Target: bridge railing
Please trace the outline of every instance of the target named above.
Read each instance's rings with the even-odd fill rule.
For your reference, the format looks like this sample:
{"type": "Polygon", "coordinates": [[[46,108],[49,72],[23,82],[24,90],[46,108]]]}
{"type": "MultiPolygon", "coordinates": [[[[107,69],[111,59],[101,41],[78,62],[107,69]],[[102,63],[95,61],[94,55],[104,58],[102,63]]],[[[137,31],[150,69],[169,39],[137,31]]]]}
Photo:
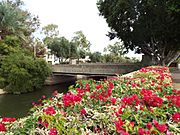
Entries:
{"type": "Polygon", "coordinates": [[[59,65],[56,65],[52,66],[53,73],[54,72],[58,73],[62,73],[67,74],[65,73],[72,74],[104,74],[108,75],[123,74],[131,72],[135,70],[139,69],[139,65],[131,64],[105,64],[99,63],[97,64],[84,64],[68,65],[63,64],[59,65]]]}

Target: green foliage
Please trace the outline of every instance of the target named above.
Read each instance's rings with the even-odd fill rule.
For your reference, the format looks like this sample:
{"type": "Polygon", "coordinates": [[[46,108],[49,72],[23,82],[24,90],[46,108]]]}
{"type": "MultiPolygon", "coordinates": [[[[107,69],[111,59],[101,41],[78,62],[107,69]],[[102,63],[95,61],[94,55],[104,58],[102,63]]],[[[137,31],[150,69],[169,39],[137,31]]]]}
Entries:
{"type": "Polygon", "coordinates": [[[50,41],[48,45],[47,43],[49,49],[51,49],[52,54],[56,55],[57,57],[61,59],[61,62],[63,62],[63,59],[69,59],[67,58],[77,57],[77,48],[73,42],[68,42],[70,41],[65,38],[66,37],[61,37],[59,38],[55,38],[51,40],[51,44],[50,41]]]}
{"type": "Polygon", "coordinates": [[[109,63],[107,62],[112,63],[132,63],[134,62],[130,60],[132,59],[125,57],[111,54],[104,54],[103,57],[103,62],[105,63],[109,63]]]}
{"type": "Polygon", "coordinates": [[[33,133],[29,132],[29,129],[33,129],[35,131],[37,125],[36,122],[37,118],[35,117],[29,116],[29,118],[28,116],[24,122],[23,120],[24,128],[22,128],[18,127],[16,123],[13,123],[15,124],[11,127],[12,129],[13,130],[14,130],[13,134],[16,135],[21,135],[19,134],[24,135],[31,134],[33,133]]]}
{"type": "Polygon", "coordinates": [[[20,49],[20,43],[19,39],[15,36],[5,36],[7,37],[3,40],[0,40],[0,55],[9,55],[10,53],[17,52],[18,49],[20,49]]]}
{"type": "Polygon", "coordinates": [[[21,134],[44,135],[50,134],[67,135],[84,135],[88,134],[93,135],[97,134],[100,135],[106,134],[107,135],[119,135],[117,134],[137,135],[146,134],[151,135],[180,134],[179,126],[180,122],[179,117],[179,90],[173,90],[171,76],[168,67],[151,67],[143,68],[138,71],[134,72],[133,77],[114,77],[108,80],[99,81],[91,80],[78,80],[74,86],[69,87],[69,92],[65,94],[54,92],[52,99],[39,99],[43,102],[39,102],[31,109],[32,113],[27,117],[19,119],[13,122],[5,123],[7,131],[2,134],[12,134],[17,133],[21,134]]]}
{"type": "Polygon", "coordinates": [[[75,35],[72,40],[77,46],[79,49],[84,49],[82,50],[88,51],[90,48],[91,43],[88,41],[86,37],[82,31],[79,31],[75,32],[75,35]]]}
{"type": "Polygon", "coordinates": [[[4,0],[0,2],[0,34],[1,39],[3,39],[8,35],[15,35],[21,39],[23,41],[27,41],[23,43],[27,43],[28,40],[29,42],[29,36],[30,36],[32,32],[34,32],[39,25],[39,21],[37,18],[37,17],[32,16],[30,13],[22,9],[23,3],[21,0],[14,0],[16,1],[10,0],[4,0]]]}
{"type": "Polygon", "coordinates": [[[78,56],[77,47],[75,43],[71,42],[69,44],[69,58],[77,58],[78,56]]]}
{"type": "Polygon", "coordinates": [[[149,56],[154,60],[154,64],[168,65],[179,57],[180,53],[178,51],[180,48],[180,7],[180,0],[147,0],[143,1],[139,0],[110,0],[112,1],[106,0],[99,0],[97,4],[101,15],[105,18],[107,22],[109,27],[112,29],[109,33],[110,40],[116,37],[122,40],[127,50],[134,50],[138,53],[143,53],[149,56]]]}
{"type": "Polygon", "coordinates": [[[112,45],[110,43],[105,49],[104,47],[104,52],[108,52],[113,55],[118,56],[123,56],[126,52],[125,48],[122,42],[116,42],[116,43],[112,45]]]}
{"type": "Polygon", "coordinates": [[[50,73],[50,70],[48,66],[44,60],[38,59],[34,59],[33,57],[25,55],[25,54],[20,51],[19,52],[11,54],[4,59],[1,64],[0,75],[1,79],[0,80],[1,88],[10,93],[22,93],[32,91],[36,89],[39,89],[43,85],[46,78],[50,73]]]}
{"type": "Polygon", "coordinates": [[[102,62],[102,58],[103,58],[100,52],[93,52],[95,53],[91,53],[90,52],[89,57],[91,60],[91,62],[95,63],[96,62],[102,62]]]}
{"type": "MultiPolygon", "coordinates": [[[[58,25],[54,24],[48,24],[48,25],[42,28],[42,33],[44,33],[44,35],[48,38],[54,38],[58,36],[59,34],[58,25]]],[[[46,39],[46,38],[45,37],[45,39],[46,39]]]]}
{"type": "Polygon", "coordinates": [[[0,87],[6,91],[10,93],[22,93],[35,90],[39,88],[43,85],[46,78],[50,73],[50,69],[44,60],[34,58],[32,53],[34,49],[36,49],[37,54],[44,54],[44,49],[38,42],[36,48],[33,49],[32,34],[36,29],[39,25],[39,21],[37,17],[32,16],[29,12],[23,9],[23,2],[20,0],[4,0],[0,2],[0,87]]]}
{"type": "Polygon", "coordinates": [[[88,41],[86,37],[82,31],[77,31],[76,33],[75,31],[75,36],[73,38],[71,42],[73,42],[76,46],[77,47],[78,59],[81,58],[85,58],[86,55],[90,50],[91,43],[88,41]]]}

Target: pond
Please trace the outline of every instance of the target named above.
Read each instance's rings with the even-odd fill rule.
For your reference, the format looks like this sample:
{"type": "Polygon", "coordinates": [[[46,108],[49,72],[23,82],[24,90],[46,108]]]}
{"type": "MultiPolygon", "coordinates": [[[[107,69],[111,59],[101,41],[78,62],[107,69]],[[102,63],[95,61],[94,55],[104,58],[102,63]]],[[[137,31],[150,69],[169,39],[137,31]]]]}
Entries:
{"type": "Polygon", "coordinates": [[[14,117],[18,118],[26,116],[28,114],[29,110],[32,106],[32,102],[35,102],[43,96],[41,95],[45,95],[47,97],[51,97],[53,91],[57,90],[59,92],[67,92],[69,86],[75,84],[75,81],[73,81],[71,82],[58,84],[58,85],[49,86],[45,86],[40,90],[39,90],[29,93],[18,95],[14,95],[10,94],[0,95],[0,116],[5,117],[14,117]]]}

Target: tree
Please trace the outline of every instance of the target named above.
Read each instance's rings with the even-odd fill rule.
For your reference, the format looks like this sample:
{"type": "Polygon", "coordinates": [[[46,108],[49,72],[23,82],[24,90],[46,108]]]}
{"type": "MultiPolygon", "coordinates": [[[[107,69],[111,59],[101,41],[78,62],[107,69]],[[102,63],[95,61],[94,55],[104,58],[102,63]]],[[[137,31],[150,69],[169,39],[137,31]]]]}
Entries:
{"type": "Polygon", "coordinates": [[[47,44],[51,43],[53,39],[58,37],[59,34],[58,25],[54,24],[48,24],[48,25],[43,27],[42,30],[42,32],[46,37],[43,39],[45,44],[47,44]]]}
{"type": "Polygon", "coordinates": [[[102,54],[99,52],[93,52],[95,53],[91,53],[90,52],[89,57],[91,60],[91,62],[95,62],[93,63],[98,62],[102,62],[102,54]]]}
{"type": "Polygon", "coordinates": [[[180,9],[180,4],[179,0],[110,0],[112,1],[106,0],[99,0],[97,4],[101,17],[103,15],[112,31],[108,34],[111,39],[117,37],[123,41],[125,46],[127,50],[134,50],[138,53],[143,53],[147,55],[153,59],[153,64],[169,65],[180,56],[180,52],[177,50],[180,50],[180,9]]]}
{"type": "Polygon", "coordinates": [[[46,78],[48,77],[50,73],[50,69],[47,64],[43,59],[34,59],[33,57],[25,55],[23,52],[19,51],[20,52],[10,54],[2,61],[0,71],[0,88],[2,88],[6,91],[10,93],[13,93],[18,94],[27,92],[32,91],[38,89],[42,87],[46,78]]]}
{"type": "Polygon", "coordinates": [[[30,36],[39,26],[39,21],[37,17],[31,15],[29,12],[22,9],[23,3],[21,0],[13,0],[15,1],[9,0],[4,0],[0,2],[0,40],[4,39],[7,35],[14,35],[20,38],[22,46],[23,45],[25,45],[30,42],[31,39],[30,36]]]}
{"type": "Polygon", "coordinates": [[[74,42],[70,42],[69,45],[69,57],[70,59],[74,58],[78,58],[77,46],[76,45],[74,42]]]}
{"type": "Polygon", "coordinates": [[[20,48],[20,41],[18,37],[14,36],[10,35],[12,36],[6,36],[4,40],[0,40],[0,57],[3,56],[9,55],[10,53],[14,53],[18,51],[20,48]]]}
{"type": "MultiPolygon", "coordinates": [[[[19,0],[5,0],[0,2],[0,88],[2,88],[6,91],[12,93],[21,93],[31,91],[39,88],[43,85],[45,80],[50,73],[50,70],[46,62],[42,59],[36,59],[33,55],[32,50],[33,38],[32,33],[35,31],[39,24],[38,18],[32,16],[29,12],[25,11],[22,7],[23,3],[19,0]],[[27,80],[25,81],[22,83],[23,80],[27,80]]],[[[39,49],[39,46],[36,52],[41,53],[43,49],[39,49]]]]}
{"type": "Polygon", "coordinates": [[[65,37],[61,37],[59,38],[55,38],[51,41],[52,42],[48,44],[48,48],[51,49],[52,54],[53,54],[59,58],[60,62],[63,62],[63,59],[67,59],[69,58],[71,54],[70,54],[71,52],[69,51],[73,50],[69,47],[72,47],[69,41],[69,39],[68,41],[65,37]]]}
{"type": "Polygon", "coordinates": [[[76,44],[77,47],[78,57],[79,55],[78,60],[80,58],[84,58],[87,52],[91,51],[90,50],[91,43],[87,40],[86,36],[84,35],[82,31],[79,31],[75,32],[75,35],[72,40],[73,43],[76,44]]]}
{"type": "Polygon", "coordinates": [[[105,49],[104,47],[104,52],[108,52],[113,55],[118,56],[122,56],[126,53],[125,48],[122,42],[115,42],[114,45],[109,44],[105,49]]]}

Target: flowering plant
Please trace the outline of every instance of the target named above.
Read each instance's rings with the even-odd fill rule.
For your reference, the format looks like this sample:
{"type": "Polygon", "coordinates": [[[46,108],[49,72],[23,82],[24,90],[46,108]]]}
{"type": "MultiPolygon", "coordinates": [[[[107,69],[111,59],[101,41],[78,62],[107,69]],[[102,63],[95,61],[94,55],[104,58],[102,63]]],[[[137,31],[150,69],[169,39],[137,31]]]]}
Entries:
{"type": "Polygon", "coordinates": [[[2,119],[0,123],[0,130],[2,134],[8,134],[13,133],[20,134],[24,133],[29,134],[48,134],[50,135],[65,134],[69,135],[74,134],[102,134],[106,135],[110,134],[133,135],[133,134],[146,135],[154,134],[161,135],[173,135],[180,134],[180,90],[174,90],[172,86],[172,78],[168,68],[166,67],[146,67],[148,68],[143,68],[133,74],[133,77],[118,78],[118,77],[111,80],[105,80],[101,81],[89,80],[77,81],[77,83],[69,88],[69,92],[65,94],[54,92],[52,98],[40,100],[42,102],[38,104],[34,104],[34,106],[31,110],[31,114],[27,117],[13,121],[5,125],[2,119]]]}

